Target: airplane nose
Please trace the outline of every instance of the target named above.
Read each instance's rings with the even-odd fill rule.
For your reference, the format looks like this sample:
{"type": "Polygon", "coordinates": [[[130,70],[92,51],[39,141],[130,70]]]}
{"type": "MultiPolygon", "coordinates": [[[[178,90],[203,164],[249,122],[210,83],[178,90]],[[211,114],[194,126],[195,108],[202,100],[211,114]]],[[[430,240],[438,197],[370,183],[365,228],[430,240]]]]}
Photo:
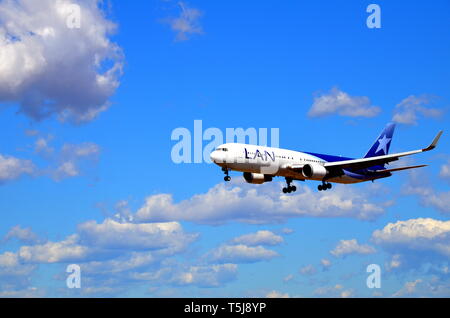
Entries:
{"type": "Polygon", "coordinates": [[[212,161],[212,162],[216,163],[220,161],[220,153],[219,155],[218,151],[213,151],[212,153],[211,151],[210,158],[212,161]]]}

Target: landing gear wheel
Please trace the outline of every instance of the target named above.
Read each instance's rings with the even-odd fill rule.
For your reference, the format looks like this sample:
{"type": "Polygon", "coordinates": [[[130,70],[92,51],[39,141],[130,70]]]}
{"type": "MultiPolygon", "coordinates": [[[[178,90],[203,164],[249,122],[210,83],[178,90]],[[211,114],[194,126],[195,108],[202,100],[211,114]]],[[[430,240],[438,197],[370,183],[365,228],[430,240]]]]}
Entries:
{"type": "Polygon", "coordinates": [[[231,177],[228,175],[229,171],[227,168],[223,167],[222,170],[225,174],[226,176],[224,177],[224,181],[228,181],[227,182],[231,180],[231,177]]]}
{"type": "Polygon", "coordinates": [[[325,191],[332,188],[332,184],[330,183],[326,183],[324,182],[323,184],[318,186],[318,190],[321,191],[325,191]]]}
{"type": "Polygon", "coordinates": [[[293,180],[292,178],[286,177],[285,180],[286,178],[287,187],[284,187],[283,189],[283,193],[288,193],[295,192],[296,190],[296,186],[291,186],[291,184],[293,180]]]}

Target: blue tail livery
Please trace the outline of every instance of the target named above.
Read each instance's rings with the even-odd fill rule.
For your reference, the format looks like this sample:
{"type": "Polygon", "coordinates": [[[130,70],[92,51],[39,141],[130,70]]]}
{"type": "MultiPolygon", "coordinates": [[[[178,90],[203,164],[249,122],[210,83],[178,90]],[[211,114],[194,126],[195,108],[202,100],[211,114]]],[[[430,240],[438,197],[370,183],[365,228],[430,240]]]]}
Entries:
{"type": "Polygon", "coordinates": [[[379,136],[377,138],[372,146],[364,157],[365,158],[374,157],[376,156],[387,155],[389,152],[390,145],[392,140],[395,128],[395,123],[390,123],[386,125],[386,126],[379,136]]]}

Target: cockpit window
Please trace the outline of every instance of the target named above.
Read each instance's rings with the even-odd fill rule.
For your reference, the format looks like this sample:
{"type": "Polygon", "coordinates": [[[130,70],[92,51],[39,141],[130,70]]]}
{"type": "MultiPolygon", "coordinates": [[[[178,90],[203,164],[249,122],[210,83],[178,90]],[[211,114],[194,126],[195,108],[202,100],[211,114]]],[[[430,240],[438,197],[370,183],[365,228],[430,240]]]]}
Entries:
{"type": "Polygon", "coordinates": [[[215,150],[220,151],[228,151],[228,148],[218,148],[215,150]]]}

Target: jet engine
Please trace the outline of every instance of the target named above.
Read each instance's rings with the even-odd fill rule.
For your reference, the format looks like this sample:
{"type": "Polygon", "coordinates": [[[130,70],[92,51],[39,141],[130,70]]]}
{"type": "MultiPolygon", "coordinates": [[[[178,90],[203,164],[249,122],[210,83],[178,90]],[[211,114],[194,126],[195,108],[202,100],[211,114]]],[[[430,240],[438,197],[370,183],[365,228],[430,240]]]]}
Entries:
{"type": "Polygon", "coordinates": [[[257,173],[244,172],[243,175],[244,178],[247,183],[257,184],[261,184],[265,182],[269,182],[272,181],[272,176],[263,174],[257,173]]]}
{"type": "Polygon", "coordinates": [[[305,164],[302,169],[302,173],[305,178],[309,178],[320,179],[324,178],[328,173],[328,171],[324,166],[317,164],[305,164]]]}

